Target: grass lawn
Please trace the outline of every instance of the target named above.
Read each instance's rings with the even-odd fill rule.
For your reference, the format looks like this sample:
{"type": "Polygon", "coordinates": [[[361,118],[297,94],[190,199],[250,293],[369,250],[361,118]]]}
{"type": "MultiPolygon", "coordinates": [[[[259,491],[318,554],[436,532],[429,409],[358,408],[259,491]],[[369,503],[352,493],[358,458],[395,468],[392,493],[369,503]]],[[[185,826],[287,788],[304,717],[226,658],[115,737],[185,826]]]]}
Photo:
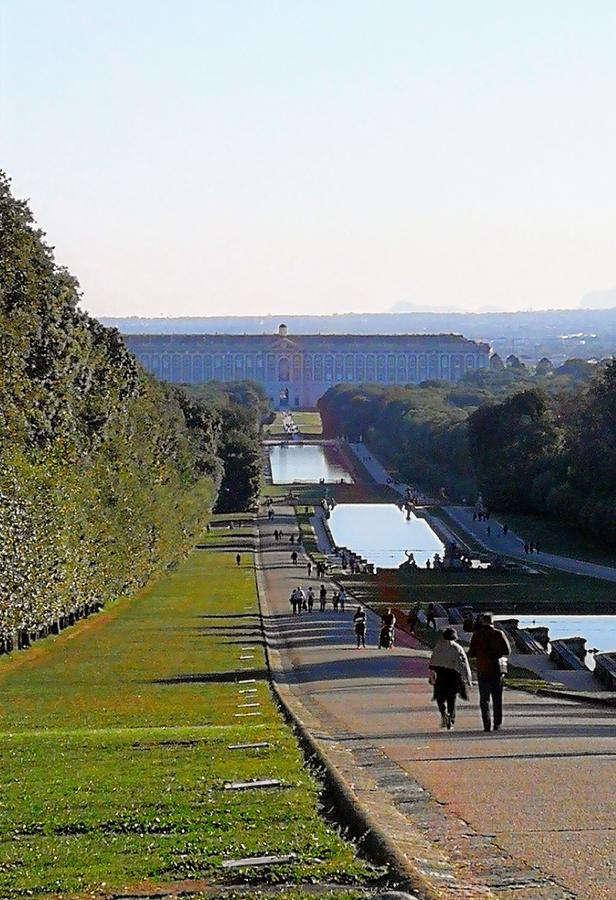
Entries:
{"type": "MultiPolygon", "coordinates": [[[[298,427],[301,435],[316,437],[322,435],[322,426],[320,413],[316,411],[303,411],[289,410],[292,416],[294,421],[298,427]]],[[[283,412],[277,411],[275,421],[269,425],[264,427],[264,437],[276,437],[284,434],[283,424],[283,412]]]]}
{"type": "Polygon", "coordinates": [[[600,543],[597,539],[589,537],[576,528],[565,524],[537,516],[521,514],[497,513],[496,516],[499,522],[507,522],[512,530],[522,539],[540,543],[541,549],[546,552],[570,557],[616,568],[616,550],[600,543]]]}
{"type": "Polygon", "coordinates": [[[605,581],[562,573],[543,575],[480,572],[460,573],[418,571],[410,575],[392,570],[383,570],[375,575],[341,576],[348,590],[360,600],[395,604],[405,609],[413,602],[436,602],[457,606],[470,605],[477,609],[487,609],[499,613],[616,613],[616,585],[605,581]]]}
{"type": "MultiPolygon", "coordinates": [[[[180,879],[206,879],[210,882],[335,882],[357,886],[371,882],[377,873],[318,816],[319,786],[306,768],[291,730],[284,724],[269,694],[258,614],[251,556],[238,569],[234,553],[201,549],[143,592],[24,652],[0,659],[0,897],[70,897],[163,884],[180,879]],[[229,873],[221,868],[223,858],[292,852],[298,856],[295,864],[229,873]],[[226,791],[225,781],[276,778],[285,786],[264,791],[226,791]],[[228,744],[266,740],[265,750],[232,751],[228,744]],[[255,684],[239,686],[237,678],[257,678],[255,684]],[[247,701],[261,706],[237,708],[247,701]]],[[[248,885],[238,893],[250,897],[248,885]]]]}

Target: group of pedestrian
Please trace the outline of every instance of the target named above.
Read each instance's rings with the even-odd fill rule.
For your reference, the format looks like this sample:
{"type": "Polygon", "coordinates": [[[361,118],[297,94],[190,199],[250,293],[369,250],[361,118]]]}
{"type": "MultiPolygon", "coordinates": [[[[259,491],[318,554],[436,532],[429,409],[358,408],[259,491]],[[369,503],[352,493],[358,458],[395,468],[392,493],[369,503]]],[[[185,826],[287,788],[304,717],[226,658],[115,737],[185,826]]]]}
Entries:
{"type": "MultiPolygon", "coordinates": [[[[312,586],[308,587],[306,592],[302,586],[297,586],[291,593],[289,600],[292,608],[293,614],[300,614],[304,611],[312,613],[315,602],[315,595],[312,586]]],[[[345,589],[333,590],[331,602],[334,611],[345,611],[347,596],[345,589]]],[[[321,584],[319,591],[319,608],[320,612],[325,612],[327,607],[328,595],[328,591],[325,585],[321,584]]]]}
{"type": "MultiPolygon", "coordinates": [[[[507,668],[507,661],[511,651],[509,643],[503,632],[494,627],[491,614],[485,613],[473,633],[469,647],[468,655],[476,660],[480,708],[484,732],[498,731],[502,724],[502,705],[503,683],[507,668]]],[[[455,722],[457,696],[469,699],[468,690],[472,684],[472,676],[467,653],[457,641],[457,633],[453,627],[446,627],[441,633],[432,653],[429,664],[430,682],[433,686],[433,698],[437,704],[441,718],[441,727],[451,729],[455,722]]]]}
{"type": "Polygon", "coordinates": [[[300,614],[304,611],[312,613],[315,601],[314,589],[310,586],[306,592],[302,586],[298,586],[291,592],[290,599],[293,614],[300,614]]]}
{"type": "Polygon", "coordinates": [[[524,542],[524,550],[525,554],[540,553],[540,547],[538,543],[532,542],[524,542]]]}

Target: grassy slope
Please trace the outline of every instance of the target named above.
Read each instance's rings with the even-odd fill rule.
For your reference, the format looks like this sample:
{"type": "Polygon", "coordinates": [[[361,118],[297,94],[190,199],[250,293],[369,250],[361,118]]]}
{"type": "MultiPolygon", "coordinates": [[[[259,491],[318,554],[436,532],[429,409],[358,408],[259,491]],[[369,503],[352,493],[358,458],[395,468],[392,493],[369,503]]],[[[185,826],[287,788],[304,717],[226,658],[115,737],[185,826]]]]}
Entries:
{"type": "Polygon", "coordinates": [[[143,883],[195,877],[224,878],[219,865],[224,857],[261,853],[296,852],[300,865],[251,872],[250,879],[337,880],[362,882],[369,874],[365,864],[354,859],[354,850],[329,829],[317,815],[318,787],[306,770],[292,733],[282,722],[264,681],[257,682],[257,695],[240,695],[233,673],[244,665],[253,666],[259,679],[264,671],[252,562],[236,568],[233,554],[218,550],[199,550],[149,589],[28,652],[2,661],[0,668],[0,897],[51,896],[143,883]],[[225,780],[278,777],[290,787],[272,792],[229,793],[223,790],[225,780]],[[265,739],[272,745],[266,750],[238,753],[227,750],[228,743],[265,739]],[[235,719],[239,701],[260,701],[260,717],[235,719]],[[239,660],[242,645],[256,647],[254,663],[239,660]]]}
{"type": "Polygon", "coordinates": [[[437,601],[447,605],[469,605],[479,609],[489,609],[495,612],[521,612],[601,613],[616,612],[616,585],[595,579],[561,573],[542,575],[475,573],[451,573],[419,571],[409,576],[395,571],[384,571],[374,576],[345,576],[349,590],[359,598],[371,602],[395,603],[407,608],[411,603],[437,601]]]}
{"type": "MultiPolygon", "coordinates": [[[[292,416],[302,435],[316,437],[322,435],[322,427],[320,415],[317,411],[300,411],[290,410],[292,416]]],[[[271,436],[277,437],[284,434],[282,413],[277,411],[275,421],[264,429],[266,437],[271,436]]]]}
{"type": "Polygon", "coordinates": [[[520,514],[498,513],[497,519],[502,522],[508,522],[510,528],[524,540],[538,542],[545,552],[557,554],[608,566],[616,566],[616,551],[606,546],[602,546],[594,539],[573,526],[568,527],[566,523],[549,520],[538,516],[520,514]]]}

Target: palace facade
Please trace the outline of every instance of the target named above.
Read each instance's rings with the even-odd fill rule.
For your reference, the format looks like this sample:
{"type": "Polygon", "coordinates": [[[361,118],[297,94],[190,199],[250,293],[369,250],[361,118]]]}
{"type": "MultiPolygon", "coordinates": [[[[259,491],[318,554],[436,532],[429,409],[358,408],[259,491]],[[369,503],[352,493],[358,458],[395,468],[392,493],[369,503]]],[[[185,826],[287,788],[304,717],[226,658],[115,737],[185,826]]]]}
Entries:
{"type": "Polygon", "coordinates": [[[199,384],[215,380],[225,382],[249,379],[261,383],[274,405],[312,408],[329,387],[337,383],[417,384],[428,379],[456,382],[466,373],[489,366],[489,344],[469,340],[459,335],[329,335],[313,334],[288,336],[286,325],[280,325],[277,335],[172,334],[148,335],[123,335],[126,345],[148,371],[164,381],[199,384]]]}

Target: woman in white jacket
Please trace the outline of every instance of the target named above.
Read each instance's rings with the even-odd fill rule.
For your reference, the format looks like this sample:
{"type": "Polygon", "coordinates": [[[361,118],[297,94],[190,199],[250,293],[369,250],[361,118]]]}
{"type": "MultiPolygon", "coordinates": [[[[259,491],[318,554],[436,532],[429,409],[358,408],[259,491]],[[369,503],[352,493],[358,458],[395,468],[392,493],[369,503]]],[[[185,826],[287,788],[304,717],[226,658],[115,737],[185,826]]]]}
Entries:
{"type": "Polygon", "coordinates": [[[457,636],[455,629],[449,627],[444,629],[432,653],[429,664],[431,675],[430,679],[434,686],[434,694],[432,698],[436,700],[441,717],[441,727],[451,729],[455,721],[456,701],[458,694],[468,700],[466,688],[472,683],[472,676],[466,652],[456,640],[457,636]]]}

